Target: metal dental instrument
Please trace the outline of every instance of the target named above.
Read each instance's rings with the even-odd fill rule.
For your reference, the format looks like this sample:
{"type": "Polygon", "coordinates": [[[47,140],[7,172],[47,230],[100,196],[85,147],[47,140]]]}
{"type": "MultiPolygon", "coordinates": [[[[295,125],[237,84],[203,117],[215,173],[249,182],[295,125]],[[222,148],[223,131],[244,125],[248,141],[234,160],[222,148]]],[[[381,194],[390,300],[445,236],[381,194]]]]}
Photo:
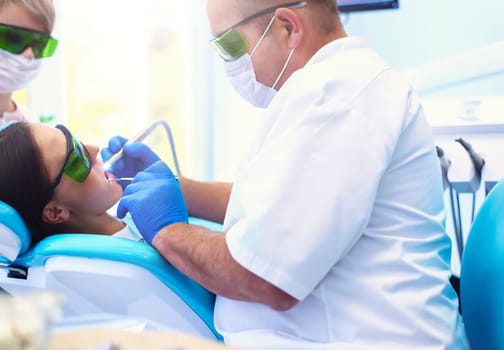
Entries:
{"type": "MultiPolygon", "coordinates": [[[[173,138],[170,127],[166,121],[162,120],[157,120],[137,134],[127,140],[126,145],[141,141],[151,134],[154,129],[159,125],[162,125],[167,135],[170,146],[175,169],[177,175],[180,175],[180,169],[175,149],[173,138]]],[[[108,170],[109,168],[123,156],[123,148],[112,156],[109,160],[104,163],[104,169],[108,170]]],[[[114,181],[130,181],[128,180],[119,180],[122,178],[111,180],[114,181]]]]}
{"type": "MultiPolygon", "coordinates": [[[[131,182],[135,179],[132,177],[123,177],[121,178],[112,178],[106,180],[109,182],[131,182]]],[[[179,180],[179,178],[178,176],[174,176],[177,181],[179,180]]]]}
{"type": "Polygon", "coordinates": [[[129,182],[133,181],[134,178],[132,177],[125,177],[121,178],[111,178],[106,181],[110,182],[114,181],[117,182],[129,182]]]}

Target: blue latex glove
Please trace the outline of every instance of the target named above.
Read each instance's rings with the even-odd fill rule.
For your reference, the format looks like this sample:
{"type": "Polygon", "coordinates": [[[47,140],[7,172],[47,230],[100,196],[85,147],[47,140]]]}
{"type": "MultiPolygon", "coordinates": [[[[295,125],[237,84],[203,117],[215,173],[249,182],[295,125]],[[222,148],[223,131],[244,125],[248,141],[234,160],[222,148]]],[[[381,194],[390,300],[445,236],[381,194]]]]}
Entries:
{"type": "MultiPolygon", "coordinates": [[[[106,169],[117,177],[134,177],[138,172],[142,171],[152,164],[160,160],[160,158],[146,145],[140,142],[138,142],[124,146],[127,141],[127,139],[121,136],[114,136],[109,140],[108,147],[101,150],[101,156],[104,162],[111,158],[113,154],[117,153],[120,149],[124,147],[124,153],[121,159],[119,159],[116,163],[112,165],[111,169],[106,169]]],[[[120,183],[124,188],[128,184],[120,183]]]]}
{"type": "Polygon", "coordinates": [[[136,226],[146,241],[150,244],[157,233],[163,228],[169,225],[180,222],[188,223],[188,213],[178,179],[173,174],[167,165],[163,161],[158,161],[138,174],[133,181],[124,191],[123,196],[118,205],[117,216],[122,219],[129,211],[136,226]]]}

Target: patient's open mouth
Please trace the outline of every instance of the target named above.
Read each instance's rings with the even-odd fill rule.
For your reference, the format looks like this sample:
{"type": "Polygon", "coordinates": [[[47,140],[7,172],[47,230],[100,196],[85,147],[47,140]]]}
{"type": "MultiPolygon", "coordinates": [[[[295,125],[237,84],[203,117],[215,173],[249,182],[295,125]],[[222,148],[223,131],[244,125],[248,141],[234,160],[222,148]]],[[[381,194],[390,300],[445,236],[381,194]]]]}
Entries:
{"type": "Polygon", "coordinates": [[[104,171],[105,177],[107,182],[129,182],[133,181],[133,179],[132,177],[128,177],[116,178],[113,174],[106,171],[104,171]]]}
{"type": "Polygon", "coordinates": [[[113,174],[106,171],[104,171],[104,174],[107,181],[109,182],[114,180],[114,176],[113,174]]]}

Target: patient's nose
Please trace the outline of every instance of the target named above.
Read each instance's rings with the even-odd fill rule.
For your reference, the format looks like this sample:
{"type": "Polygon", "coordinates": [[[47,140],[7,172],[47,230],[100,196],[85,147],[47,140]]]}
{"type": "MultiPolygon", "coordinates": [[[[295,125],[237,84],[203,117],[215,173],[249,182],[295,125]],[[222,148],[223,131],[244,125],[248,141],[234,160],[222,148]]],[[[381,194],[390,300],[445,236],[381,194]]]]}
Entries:
{"type": "Polygon", "coordinates": [[[86,144],[85,147],[89,154],[92,161],[94,162],[96,159],[99,152],[99,147],[95,145],[92,145],[86,144]]]}

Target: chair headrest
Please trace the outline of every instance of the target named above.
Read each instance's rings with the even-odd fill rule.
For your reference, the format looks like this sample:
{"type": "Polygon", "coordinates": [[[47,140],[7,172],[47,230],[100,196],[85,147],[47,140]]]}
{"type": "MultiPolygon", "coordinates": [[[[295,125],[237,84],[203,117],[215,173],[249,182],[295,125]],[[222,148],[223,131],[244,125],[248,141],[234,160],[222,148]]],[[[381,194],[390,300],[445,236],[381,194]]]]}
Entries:
{"type": "Polygon", "coordinates": [[[30,245],[31,237],[29,230],[18,212],[12,207],[4,202],[0,201],[0,257],[4,257],[13,262],[19,255],[27,251],[30,245]]]}

